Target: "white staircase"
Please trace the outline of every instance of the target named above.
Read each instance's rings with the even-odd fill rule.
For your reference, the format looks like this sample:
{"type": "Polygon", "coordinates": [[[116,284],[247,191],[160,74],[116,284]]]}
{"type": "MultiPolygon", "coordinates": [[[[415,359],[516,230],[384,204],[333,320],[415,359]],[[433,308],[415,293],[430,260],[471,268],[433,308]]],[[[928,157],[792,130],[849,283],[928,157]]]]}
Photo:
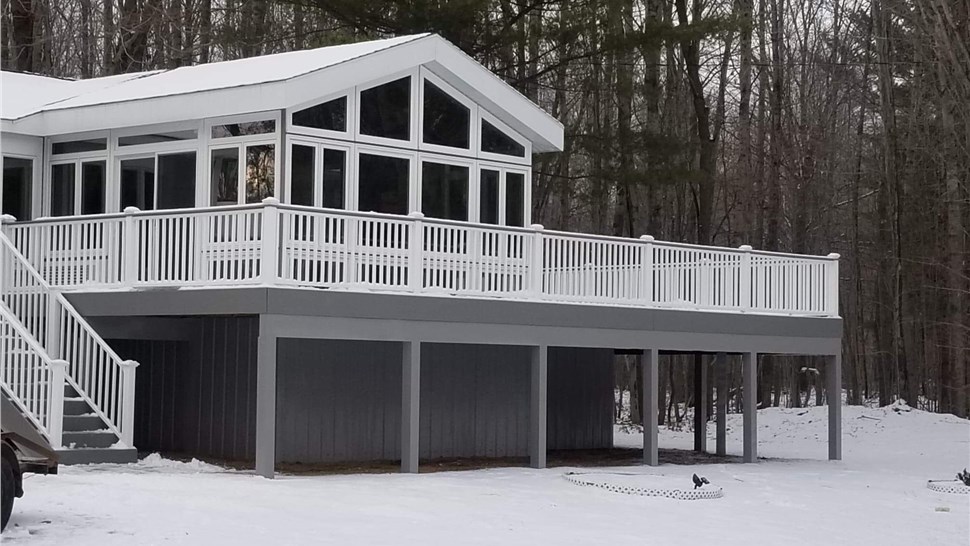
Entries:
{"type": "Polygon", "coordinates": [[[63,295],[54,289],[0,231],[0,356],[0,391],[58,452],[61,464],[97,462],[127,462],[135,460],[137,454],[133,444],[134,391],[136,362],[122,360],[92,328],[63,295]]]}

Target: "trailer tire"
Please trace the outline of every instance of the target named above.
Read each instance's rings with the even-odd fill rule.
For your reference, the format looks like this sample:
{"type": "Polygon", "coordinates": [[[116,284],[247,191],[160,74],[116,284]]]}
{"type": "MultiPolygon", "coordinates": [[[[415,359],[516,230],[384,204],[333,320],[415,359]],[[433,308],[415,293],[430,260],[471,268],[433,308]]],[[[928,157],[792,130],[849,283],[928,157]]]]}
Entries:
{"type": "Polygon", "coordinates": [[[16,479],[16,474],[12,465],[8,457],[0,457],[0,461],[2,461],[2,476],[0,476],[0,489],[2,489],[2,520],[0,523],[0,531],[5,529],[12,512],[14,502],[16,486],[14,482],[16,479]]]}

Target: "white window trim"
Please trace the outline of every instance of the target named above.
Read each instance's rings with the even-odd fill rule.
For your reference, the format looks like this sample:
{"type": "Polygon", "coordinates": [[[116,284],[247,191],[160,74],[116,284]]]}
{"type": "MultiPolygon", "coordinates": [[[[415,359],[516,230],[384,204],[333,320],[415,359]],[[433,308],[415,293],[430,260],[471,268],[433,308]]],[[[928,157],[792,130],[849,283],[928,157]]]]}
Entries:
{"type": "Polygon", "coordinates": [[[479,201],[477,194],[479,186],[479,180],[477,162],[472,158],[459,158],[453,156],[423,152],[418,154],[417,178],[417,204],[419,208],[414,209],[426,214],[423,208],[423,163],[427,162],[457,166],[468,168],[469,173],[468,188],[468,217],[465,222],[477,223],[479,215],[477,208],[479,201]]]}
{"type": "Polygon", "coordinates": [[[51,158],[51,162],[79,158],[98,158],[103,157],[107,159],[111,150],[111,131],[93,131],[89,132],[53,136],[47,139],[45,149],[47,156],[51,158]],[[106,145],[105,149],[93,151],[58,154],[53,154],[53,144],[81,140],[99,139],[101,138],[105,139],[106,145]]]}
{"type": "Polygon", "coordinates": [[[89,157],[86,152],[83,157],[63,158],[59,157],[49,162],[46,175],[47,183],[47,198],[44,203],[43,210],[43,216],[52,216],[51,201],[53,185],[52,169],[55,165],[74,165],[74,199],[72,216],[82,215],[81,207],[83,178],[82,164],[104,162],[105,173],[104,188],[104,212],[109,212],[109,186],[111,178],[111,163],[106,155],[89,157]]]}
{"type": "Polygon", "coordinates": [[[147,153],[167,151],[171,149],[185,151],[187,147],[197,151],[201,140],[200,135],[206,129],[201,121],[187,123],[181,122],[146,126],[132,127],[111,131],[110,147],[113,155],[124,156],[141,153],[147,153]],[[195,130],[197,134],[196,138],[175,141],[124,146],[119,144],[121,138],[125,137],[159,133],[182,131],[195,130]]]}
{"type": "Polygon", "coordinates": [[[354,126],[354,138],[358,143],[417,150],[418,126],[420,122],[420,105],[418,101],[420,90],[420,72],[417,67],[374,80],[354,88],[355,105],[354,126]],[[409,113],[410,117],[409,128],[409,140],[401,140],[362,134],[360,127],[361,117],[358,112],[361,104],[360,96],[362,92],[392,81],[398,80],[410,76],[410,102],[409,113]]]}
{"type": "Polygon", "coordinates": [[[203,130],[200,141],[204,148],[203,168],[204,172],[202,177],[197,176],[197,182],[203,180],[203,189],[198,192],[197,207],[213,207],[212,200],[211,173],[211,155],[214,150],[231,149],[236,148],[238,156],[237,192],[237,204],[246,204],[245,186],[246,148],[250,146],[269,145],[274,146],[274,197],[280,198],[282,185],[281,167],[281,111],[273,110],[241,115],[217,117],[204,119],[203,130]],[[276,126],[273,132],[233,137],[211,138],[212,127],[227,124],[242,123],[273,120],[276,126]]]}
{"type": "Polygon", "coordinates": [[[355,198],[356,178],[356,147],[350,143],[343,141],[327,139],[311,138],[303,136],[287,135],[286,154],[286,167],[285,194],[287,203],[291,202],[292,194],[292,149],[294,145],[305,146],[314,148],[314,207],[322,208],[323,193],[319,183],[322,179],[323,169],[323,156],[326,149],[345,151],[345,162],[344,201],[343,206],[344,210],[350,210],[355,198]]]}
{"type": "Polygon", "coordinates": [[[477,158],[476,152],[479,148],[479,139],[480,135],[479,124],[479,109],[478,104],[464,95],[442,79],[422,66],[420,72],[421,77],[416,107],[419,112],[418,137],[419,150],[461,157],[477,158]],[[429,81],[457,101],[469,109],[469,149],[424,143],[424,97],[425,81],[429,81]]]}
{"type": "MultiPolygon", "coordinates": [[[[7,158],[16,159],[27,160],[31,161],[30,184],[30,213],[31,219],[35,219],[43,215],[43,174],[37,165],[43,165],[43,162],[37,157],[33,155],[18,153],[12,153],[4,152],[0,157],[0,162],[7,158]]],[[[0,167],[0,188],[4,186],[3,169],[0,167]]],[[[0,207],[2,207],[2,192],[0,192],[0,207]]],[[[25,218],[17,218],[17,221],[25,221],[25,218]]]]}
{"type": "MultiPolygon", "coordinates": [[[[122,210],[121,203],[121,162],[126,160],[143,159],[153,158],[155,177],[153,185],[153,210],[158,210],[158,193],[160,185],[158,177],[159,167],[159,156],[192,153],[196,154],[196,184],[198,179],[198,169],[199,155],[197,141],[178,141],[183,146],[177,147],[171,147],[166,144],[163,149],[136,151],[129,154],[128,147],[124,147],[124,152],[115,154],[113,158],[114,177],[109,194],[110,203],[105,207],[109,211],[116,212],[122,210]]],[[[129,147],[142,149],[150,146],[135,146],[129,147]]],[[[193,191],[192,200],[194,204],[197,199],[193,191]]]]}
{"type": "Polygon", "coordinates": [[[252,140],[259,140],[276,139],[281,130],[281,120],[280,111],[274,110],[241,115],[228,116],[213,118],[208,118],[204,120],[204,130],[206,139],[210,146],[222,146],[234,143],[245,142],[252,140]],[[213,126],[264,121],[270,121],[274,121],[274,131],[265,133],[228,137],[213,138],[211,134],[213,126]]]}
{"type": "Polygon", "coordinates": [[[507,212],[506,207],[507,189],[507,173],[524,174],[524,195],[523,227],[528,227],[532,224],[531,215],[532,211],[531,168],[490,161],[478,161],[478,167],[479,193],[477,197],[480,199],[480,190],[481,170],[485,169],[499,172],[498,218],[498,225],[507,226],[507,212]]]}
{"type": "Polygon", "coordinates": [[[418,191],[418,152],[371,145],[358,144],[354,152],[353,167],[354,176],[350,185],[353,190],[352,208],[347,210],[359,211],[359,192],[360,186],[359,171],[359,162],[361,154],[375,155],[408,159],[409,163],[408,206],[406,214],[420,210],[420,195],[418,191]]]}
{"type": "Polygon", "coordinates": [[[329,95],[322,99],[318,99],[289,108],[286,112],[286,129],[288,134],[299,135],[347,141],[356,141],[357,120],[356,101],[357,95],[354,88],[337,93],[329,95]],[[293,116],[296,112],[337,99],[347,97],[346,131],[332,131],[293,124],[293,116]]]}
{"type": "Polygon", "coordinates": [[[480,159],[492,162],[525,166],[531,166],[532,162],[532,151],[531,142],[509,127],[484,109],[479,108],[478,139],[478,156],[480,159]],[[481,150],[481,137],[482,119],[484,119],[524,147],[525,151],[524,157],[521,157],[485,152],[481,150]]]}

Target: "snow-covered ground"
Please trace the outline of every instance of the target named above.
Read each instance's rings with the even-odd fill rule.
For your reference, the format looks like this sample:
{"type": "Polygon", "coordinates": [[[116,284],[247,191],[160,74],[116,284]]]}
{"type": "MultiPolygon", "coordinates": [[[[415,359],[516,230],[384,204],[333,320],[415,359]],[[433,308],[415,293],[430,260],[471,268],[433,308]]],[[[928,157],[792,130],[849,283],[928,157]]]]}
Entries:
{"type": "MultiPolygon", "coordinates": [[[[412,475],[387,474],[322,476],[287,476],[270,480],[197,462],[179,463],[153,456],[133,465],[98,465],[63,468],[60,476],[30,476],[2,541],[11,545],[256,544],[664,544],[907,545],[967,545],[970,541],[970,496],[938,494],[926,489],[926,479],[948,479],[970,463],[970,422],[946,415],[934,415],[900,406],[893,408],[844,407],[844,462],[826,462],[826,408],[762,410],[759,414],[760,455],[769,458],[754,465],[730,464],[593,469],[553,468],[542,470],[511,468],[412,475]],[[725,489],[721,500],[683,501],[625,495],[571,484],[561,477],[567,471],[660,474],[689,481],[694,471],[725,489]]],[[[690,433],[663,431],[661,448],[691,448],[690,433]]],[[[729,417],[728,451],[741,452],[741,416],[729,417]]],[[[617,431],[617,445],[637,445],[640,436],[617,431]]]]}

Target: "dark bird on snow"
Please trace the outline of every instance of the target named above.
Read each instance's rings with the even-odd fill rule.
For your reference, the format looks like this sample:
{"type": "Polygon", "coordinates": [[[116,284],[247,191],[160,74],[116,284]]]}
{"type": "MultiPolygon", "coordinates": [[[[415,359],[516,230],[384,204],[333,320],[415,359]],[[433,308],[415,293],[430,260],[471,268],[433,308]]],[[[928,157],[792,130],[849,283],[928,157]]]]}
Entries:
{"type": "Polygon", "coordinates": [[[700,477],[695,473],[692,477],[693,482],[695,487],[695,489],[701,487],[706,484],[710,484],[709,480],[705,477],[700,477]]]}

